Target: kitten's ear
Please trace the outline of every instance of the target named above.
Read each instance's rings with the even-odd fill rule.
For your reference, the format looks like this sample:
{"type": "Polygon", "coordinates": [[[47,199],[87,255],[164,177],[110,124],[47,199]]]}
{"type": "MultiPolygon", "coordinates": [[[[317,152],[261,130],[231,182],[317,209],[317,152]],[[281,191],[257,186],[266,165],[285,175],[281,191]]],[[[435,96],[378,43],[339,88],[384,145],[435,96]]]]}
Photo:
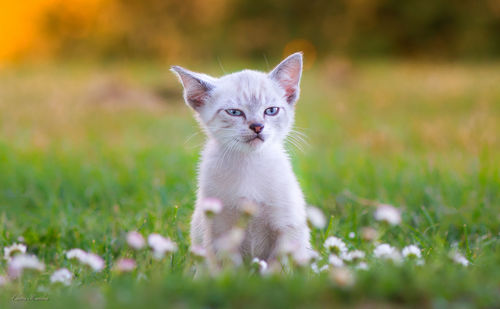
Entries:
{"type": "Polygon", "coordinates": [[[184,98],[187,104],[195,110],[197,110],[204,105],[209,97],[211,90],[215,88],[214,83],[215,79],[207,75],[190,71],[179,66],[172,66],[171,71],[175,73],[178,77],[184,88],[184,98]]]}
{"type": "Polygon", "coordinates": [[[300,90],[299,84],[300,82],[302,71],[302,52],[298,52],[289,56],[284,60],[269,73],[270,78],[276,81],[285,91],[286,100],[290,105],[296,102],[299,96],[300,90]]]}

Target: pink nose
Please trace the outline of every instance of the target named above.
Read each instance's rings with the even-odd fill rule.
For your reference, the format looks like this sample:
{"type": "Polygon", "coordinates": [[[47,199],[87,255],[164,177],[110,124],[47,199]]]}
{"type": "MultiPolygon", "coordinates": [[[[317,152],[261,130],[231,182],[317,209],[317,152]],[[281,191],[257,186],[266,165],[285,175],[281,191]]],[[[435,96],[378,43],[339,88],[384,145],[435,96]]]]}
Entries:
{"type": "Polygon", "coordinates": [[[258,134],[261,133],[264,127],[264,125],[259,123],[253,123],[248,127],[256,133],[258,134]]]}

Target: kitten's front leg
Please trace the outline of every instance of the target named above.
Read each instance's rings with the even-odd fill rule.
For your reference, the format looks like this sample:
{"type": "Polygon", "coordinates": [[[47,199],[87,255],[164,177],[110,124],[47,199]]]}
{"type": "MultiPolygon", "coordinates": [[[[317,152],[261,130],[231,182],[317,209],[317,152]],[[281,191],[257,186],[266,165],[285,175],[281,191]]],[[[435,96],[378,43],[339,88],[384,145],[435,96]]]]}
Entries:
{"type": "Polygon", "coordinates": [[[309,229],[305,223],[302,224],[288,225],[281,227],[278,231],[278,236],[274,247],[270,255],[269,261],[275,261],[282,253],[290,253],[297,262],[308,260],[311,256],[312,250],[310,243],[310,234],[309,229]]]}
{"type": "Polygon", "coordinates": [[[190,230],[191,246],[205,246],[204,239],[204,234],[206,233],[207,227],[206,229],[206,224],[204,221],[204,217],[203,211],[199,208],[201,207],[197,206],[193,214],[191,224],[190,230]]]}

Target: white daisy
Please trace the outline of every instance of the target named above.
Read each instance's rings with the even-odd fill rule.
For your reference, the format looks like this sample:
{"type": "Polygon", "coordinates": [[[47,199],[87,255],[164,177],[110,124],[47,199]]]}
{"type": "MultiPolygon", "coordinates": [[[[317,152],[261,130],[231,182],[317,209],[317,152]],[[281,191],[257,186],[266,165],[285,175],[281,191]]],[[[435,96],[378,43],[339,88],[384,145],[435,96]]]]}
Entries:
{"type": "Polygon", "coordinates": [[[177,250],[177,244],[168,238],[164,238],[164,237],[158,234],[150,234],[148,237],[148,242],[149,246],[153,249],[153,257],[158,260],[163,258],[167,252],[176,252],[177,250]]]}
{"type": "Polygon", "coordinates": [[[4,258],[9,261],[14,255],[19,254],[25,254],[27,248],[26,246],[27,245],[15,243],[8,247],[4,247],[4,258]]]}
{"type": "Polygon", "coordinates": [[[51,283],[62,283],[62,284],[67,286],[71,284],[72,279],[73,275],[72,274],[69,270],[65,268],[62,268],[57,270],[51,275],[50,279],[51,283]]]}
{"type": "Polygon", "coordinates": [[[311,265],[311,269],[314,273],[318,274],[319,272],[319,268],[316,262],[313,262],[311,265]]]}
{"type": "Polygon", "coordinates": [[[33,255],[26,255],[17,255],[13,257],[10,261],[8,265],[8,272],[10,277],[15,278],[19,277],[22,273],[24,269],[30,269],[39,271],[43,271],[45,269],[45,265],[37,259],[37,257],[33,255]]]}
{"type": "Polygon", "coordinates": [[[82,262],[87,265],[91,267],[93,270],[98,272],[104,269],[105,265],[104,260],[99,256],[93,253],[88,253],[85,258],[82,262]]]}
{"type": "Polygon", "coordinates": [[[245,200],[242,204],[241,206],[241,210],[244,216],[249,217],[253,217],[258,211],[258,206],[253,202],[249,200],[245,200]]]}
{"type": "Polygon", "coordinates": [[[66,252],[66,257],[69,259],[73,259],[75,258],[79,260],[79,261],[83,261],[86,257],[87,254],[88,253],[83,250],[78,248],[74,248],[76,249],[72,249],[66,252]]]}
{"type": "Polygon", "coordinates": [[[138,282],[143,281],[145,281],[149,278],[145,275],[147,274],[142,273],[138,273],[137,276],[137,280],[138,282]]]}
{"type": "Polygon", "coordinates": [[[375,212],[374,216],[377,221],[384,221],[392,225],[397,225],[401,223],[401,214],[400,210],[391,205],[384,204],[380,204],[377,208],[375,212]]]}
{"type": "Polygon", "coordinates": [[[93,270],[98,272],[104,269],[105,265],[104,260],[99,256],[93,253],[89,253],[81,249],[77,248],[69,250],[66,254],[67,259],[76,259],[83,264],[87,265],[93,269],[93,270]]]}
{"type": "Polygon", "coordinates": [[[454,262],[458,264],[460,264],[466,267],[471,263],[463,256],[463,255],[458,252],[455,252],[451,257],[454,262]]]}
{"type": "Polygon", "coordinates": [[[331,272],[331,278],[338,286],[343,287],[350,287],[355,284],[355,279],[354,275],[349,269],[345,268],[333,268],[331,272]]]}
{"type": "MultiPolygon", "coordinates": [[[[242,264],[243,260],[241,254],[239,253],[239,249],[243,241],[245,234],[244,228],[238,227],[234,227],[225,234],[218,238],[214,242],[214,247],[218,248],[218,252],[223,259],[228,259],[233,265],[238,266],[242,264]]],[[[212,252],[209,253],[212,254],[212,252]]]]}
{"type": "Polygon", "coordinates": [[[136,262],[132,259],[124,258],[120,258],[122,259],[117,260],[115,264],[115,270],[117,270],[119,272],[129,272],[135,269],[136,267],[136,262]]]}
{"type": "Polygon", "coordinates": [[[421,251],[419,247],[415,245],[410,245],[405,247],[404,247],[402,251],[402,255],[406,258],[406,257],[411,258],[415,258],[420,259],[421,257],[421,251]]]}
{"type": "Polygon", "coordinates": [[[202,259],[205,258],[207,253],[206,250],[203,246],[197,245],[193,245],[190,249],[191,254],[195,257],[198,258],[202,259]]]}
{"type": "Polygon", "coordinates": [[[319,253],[313,250],[298,250],[294,252],[293,252],[292,256],[295,262],[300,266],[307,266],[312,262],[319,261],[321,257],[320,257],[319,253]]]}
{"type": "Polygon", "coordinates": [[[0,275],[0,287],[3,286],[7,285],[9,282],[8,278],[5,276],[0,275]]]}
{"type": "Polygon", "coordinates": [[[388,244],[380,244],[374,249],[374,253],[375,257],[388,260],[391,260],[395,262],[400,262],[402,258],[401,259],[401,255],[397,249],[393,247],[388,244]]]}
{"type": "Polygon", "coordinates": [[[349,238],[351,239],[355,238],[356,235],[355,232],[350,232],[348,235],[349,238]]]}
{"type": "Polygon", "coordinates": [[[142,235],[139,233],[135,231],[132,231],[128,233],[126,239],[127,242],[130,247],[136,250],[139,250],[143,248],[145,244],[145,241],[142,235]]]}
{"type": "Polygon", "coordinates": [[[315,262],[311,264],[311,268],[314,273],[318,274],[325,271],[329,269],[329,265],[328,264],[321,266],[323,267],[318,267],[317,263],[315,262]]]}
{"type": "Polygon", "coordinates": [[[321,210],[316,207],[312,206],[308,206],[306,209],[307,217],[308,221],[315,227],[319,229],[323,229],[326,225],[326,219],[321,210]]]}
{"type": "Polygon", "coordinates": [[[364,227],[361,232],[361,236],[363,240],[368,241],[374,241],[378,236],[378,232],[374,229],[370,227],[364,227]]]}
{"type": "Polygon", "coordinates": [[[301,249],[300,243],[293,241],[286,241],[281,243],[279,254],[282,258],[291,259],[296,265],[300,266],[304,266],[309,264],[313,260],[319,258],[319,254],[317,252],[308,250],[306,251],[301,249]]]}
{"type": "Polygon", "coordinates": [[[317,261],[321,259],[321,258],[320,254],[316,251],[315,250],[311,250],[309,253],[309,257],[311,261],[317,261]]]}
{"type": "Polygon", "coordinates": [[[348,262],[360,260],[366,257],[366,253],[360,250],[352,250],[354,251],[345,252],[340,255],[340,258],[348,262]]]}
{"type": "Polygon", "coordinates": [[[216,239],[214,243],[215,247],[219,249],[223,256],[230,259],[234,265],[240,265],[242,262],[241,254],[239,254],[239,249],[244,239],[245,233],[244,229],[240,227],[234,227],[226,233],[220,237],[216,239]]]}
{"type": "Polygon", "coordinates": [[[343,267],[344,265],[344,263],[342,259],[341,259],[337,256],[333,254],[331,254],[328,259],[330,265],[331,265],[335,267],[343,267]]]}
{"type": "Polygon", "coordinates": [[[368,270],[368,266],[367,263],[363,262],[361,262],[354,268],[361,270],[368,270]]]}
{"type": "Polygon", "coordinates": [[[329,252],[333,253],[340,254],[347,251],[347,248],[345,243],[339,238],[333,236],[329,236],[325,241],[324,244],[325,249],[329,252]]]}
{"type": "Polygon", "coordinates": [[[220,200],[215,198],[204,198],[201,202],[200,206],[203,211],[207,217],[211,217],[221,212],[222,208],[222,204],[220,200]]]}
{"type": "Polygon", "coordinates": [[[268,266],[267,262],[256,257],[252,260],[252,264],[256,266],[259,272],[260,273],[262,274],[266,272],[268,268],[268,266]]]}

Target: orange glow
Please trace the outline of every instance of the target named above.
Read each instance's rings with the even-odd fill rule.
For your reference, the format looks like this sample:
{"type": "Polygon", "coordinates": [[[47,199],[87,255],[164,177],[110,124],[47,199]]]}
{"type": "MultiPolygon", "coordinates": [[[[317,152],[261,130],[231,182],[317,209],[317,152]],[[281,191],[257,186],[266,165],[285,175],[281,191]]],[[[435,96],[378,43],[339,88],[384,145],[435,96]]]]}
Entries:
{"type": "Polygon", "coordinates": [[[293,53],[298,51],[302,51],[304,55],[304,69],[306,70],[312,67],[316,59],[316,49],[314,45],[309,41],[305,39],[296,39],[287,43],[283,51],[283,58],[293,53]]]}
{"type": "Polygon", "coordinates": [[[44,13],[55,5],[61,5],[67,8],[71,7],[75,10],[79,10],[82,15],[89,15],[95,14],[97,4],[102,0],[68,0],[64,1],[60,0],[24,0],[20,1],[4,0],[0,0],[0,63],[11,61],[21,57],[28,53],[43,54],[46,48],[40,27],[44,13]]]}
{"type": "Polygon", "coordinates": [[[10,60],[18,56],[32,47],[38,39],[38,31],[37,26],[40,19],[41,15],[48,6],[54,2],[54,0],[28,0],[20,1],[0,0],[0,61],[10,60]]]}

